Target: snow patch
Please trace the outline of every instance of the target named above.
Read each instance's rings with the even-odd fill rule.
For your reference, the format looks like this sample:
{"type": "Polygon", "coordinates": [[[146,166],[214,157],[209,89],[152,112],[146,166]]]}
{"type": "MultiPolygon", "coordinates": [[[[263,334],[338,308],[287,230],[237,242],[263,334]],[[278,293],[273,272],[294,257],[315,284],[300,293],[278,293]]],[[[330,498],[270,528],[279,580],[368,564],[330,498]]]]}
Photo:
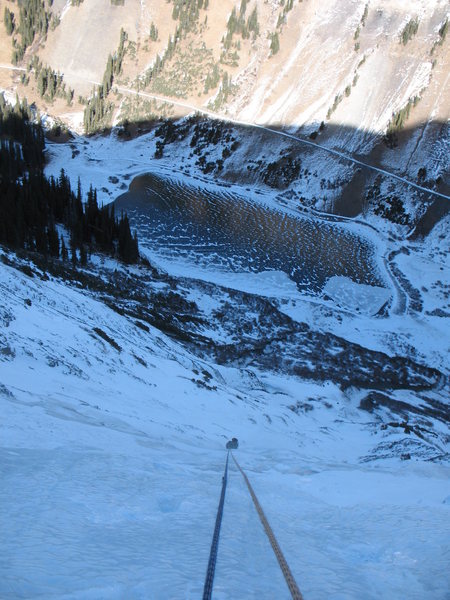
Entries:
{"type": "Polygon", "coordinates": [[[323,293],[329,296],[340,306],[347,309],[369,315],[375,314],[391,299],[391,291],[382,287],[359,284],[344,276],[332,276],[326,283],[323,289],[323,293]]]}

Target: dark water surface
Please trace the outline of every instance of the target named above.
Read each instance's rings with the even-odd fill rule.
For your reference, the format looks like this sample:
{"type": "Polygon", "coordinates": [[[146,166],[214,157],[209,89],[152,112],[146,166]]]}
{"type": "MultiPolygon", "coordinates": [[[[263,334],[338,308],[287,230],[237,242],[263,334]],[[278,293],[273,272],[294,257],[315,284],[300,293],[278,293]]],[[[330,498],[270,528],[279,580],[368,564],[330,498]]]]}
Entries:
{"type": "Polygon", "coordinates": [[[223,268],[239,272],[283,271],[302,289],[319,292],[329,277],[337,275],[347,276],[357,283],[384,286],[375,260],[373,244],[336,223],[316,219],[291,216],[255,203],[228,192],[212,192],[204,188],[187,185],[159,175],[147,174],[134,179],[128,192],[116,200],[116,210],[127,210],[132,229],[137,230],[141,246],[165,257],[180,257],[198,265],[223,268]]]}

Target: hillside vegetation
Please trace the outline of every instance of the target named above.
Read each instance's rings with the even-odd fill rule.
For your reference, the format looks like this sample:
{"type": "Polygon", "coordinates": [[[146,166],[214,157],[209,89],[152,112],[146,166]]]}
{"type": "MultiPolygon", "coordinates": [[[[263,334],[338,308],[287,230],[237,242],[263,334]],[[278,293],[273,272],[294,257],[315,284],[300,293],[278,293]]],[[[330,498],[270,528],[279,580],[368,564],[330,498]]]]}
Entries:
{"type": "MultiPolygon", "coordinates": [[[[406,5],[398,0],[322,0],[241,0],[135,1],[87,0],[69,3],[59,0],[33,0],[26,10],[10,0],[0,0],[3,34],[0,44],[0,86],[55,118],[57,134],[64,126],[89,135],[118,126],[124,140],[151,129],[154,122],[182,117],[198,109],[210,111],[221,118],[259,124],[292,133],[401,175],[448,195],[448,151],[449,89],[448,6],[443,0],[414,0],[406,5]],[[11,70],[14,62],[19,70],[11,70]]],[[[350,169],[338,159],[308,161],[307,149],[272,138],[269,157],[265,155],[267,136],[252,144],[245,144],[246,130],[239,153],[227,147],[213,160],[207,147],[197,162],[203,173],[214,171],[222,178],[249,182],[260,172],[266,185],[284,190],[297,181],[301,198],[311,198],[310,205],[352,216],[361,212],[366,201],[377,196],[377,182],[350,169]],[[355,206],[348,208],[348,197],[355,206]]],[[[389,203],[397,192],[386,188],[388,206],[375,206],[380,214],[392,214],[389,203]]],[[[166,144],[177,141],[177,136],[157,142],[155,157],[160,159],[166,144]]],[[[423,200],[415,201],[414,219],[421,217],[423,200]]],[[[393,209],[395,222],[406,223],[402,210],[393,209]]],[[[196,155],[203,151],[193,143],[196,155]]]]}
{"type": "MultiPolygon", "coordinates": [[[[0,9],[3,19],[2,60],[9,49],[11,62],[27,66],[35,53],[56,72],[60,72],[69,86],[75,90],[75,98],[91,96],[93,83],[101,83],[110,56],[117,52],[121,29],[126,33],[122,71],[114,85],[185,101],[198,107],[206,106],[251,121],[298,127],[328,121],[375,132],[384,132],[393,121],[393,116],[404,109],[413,98],[421,98],[421,106],[408,117],[416,122],[428,120],[432,113],[435,120],[445,121],[448,116],[448,103],[437,90],[448,92],[447,81],[448,48],[445,40],[448,24],[448,8],[446,2],[417,0],[406,4],[398,1],[302,0],[271,0],[263,3],[252,0],[199,0],[137,3],[130,0],[114,4],[110,0],[75,2],[69,5],[62,1],[35,0],[25,9],[7,0],[1,0],[0,9]]],[[[111,98],[114,109],[111,120],[128,118],[131,107],[124,104],[121,92],[111,98]]],[[[147,105],[136,111],[141,118],[149,117],[147,105]]],[[[31,83],[22,92],[29,96],[31,83]]]]}

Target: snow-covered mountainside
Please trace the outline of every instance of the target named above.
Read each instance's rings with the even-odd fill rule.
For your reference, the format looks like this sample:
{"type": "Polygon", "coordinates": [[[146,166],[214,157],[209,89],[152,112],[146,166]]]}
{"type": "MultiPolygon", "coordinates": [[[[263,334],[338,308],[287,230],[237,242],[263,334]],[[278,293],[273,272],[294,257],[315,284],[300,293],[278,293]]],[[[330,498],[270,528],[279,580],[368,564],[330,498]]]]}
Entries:
{"type": "MultiPolygon", "coordinates": [[[[5,539],[1,579],[2,598],[197,598],[201,594],[225,457],[224,442],[234,435],[240,439],[239,460],[248,473],[306,598],[336,597],[445,598],[449,583],[444,561],[449,531],[448,440],[449,243],[445,220],[435,226],[425,242],[397,239],[392,225],[380,231],[366,222],[300,211],[289,198],[263,186],[212,183],[193,162],[178,174],[167,151],[158,161],[151,157],[159,138],[151,134],[126,143],[109,137],[49,146],[48,175],[64,166],[72,180],[93,181],[105,202],[126,190],[134,175],[140,175],[116,203],[117,211],[125,207],[140,236],[142,253],[157,267],[128,267],[94,254],[86,269],[3,253],[0,271],[3,300],[0,366],[2,414],[2,529],[5,539]],[[277,245],[296,235],[297,226],[303,232],[293,259],[301,266],[310,254],[311,269],[303,272],[307,285],[286,267],[290,245],[279,263],[277,245]],[[345,250],[340,258],[333,239],[345,250]]],[[[215,598],[285,598],[289,594],[238,471],[231,469],[215,584],[215,598]]],[[[177,159],[188,164],[188,150],[177,159]]]]}
{"type": "MultiPolygon", "coordinates": [[[[1,265],[2,321],[0,374],[2,413],[2,540],[1,598],[197,598],[201,594],[225,457],[224,444],[233,434],[240,439],[239,460],[248,472],[306,598],[337,597],[446,598],[449,583],[445,562],[450,494],[445,456],[448,440],[448,410],[444,372],[369,347],[395,344],[394,333],[367,341],[367,349],[330,331],[349,321],[348,338],[371,326],[367,318],[350,318],[297,301],[263,297],[187,278],[175,279],[145,267],[125,268],[111,261],[97,260],[84,272],[34,264],[3,252],[1,265]],[[370,374],[380,369],[386,378],[371,382],[370,374]]],[[[238,471],[231,469],[216,579],[215,597],[288,598],[288,592],[238,471]]]]}
{"type": "MultiPolygon", "coordinates": [[[[235,454],[251,481],[305,600],[448,599],[450,538],[449,404],[450,346],[450,159],[448,67],[448,7],[446,1],[280,0],[145,0],[40,0],[27,4],[0,0],[0,89],[15,108],[0,98],[0,213],[0,375],[0,599],[192,599],[201,597],[225,465],[227,440],[240,439],[235,454]]],[[[213,592],[214,599],[285,599],[290,594],[240,472],[231,460],[213,592]]]]}
{"type": "MultiPolygon", "coordinates": [[[[125,208],[140,237],[141,252],[153,266],[128,267],[93,254],[86,268],[2,252],[1,279],[3,303],[0,365],[3,469],[1,516],[6,537],[1,589],[3,597],[142,598],[196,598],[201,594],[225,457],[224,444],[232,435],[240,439],[239,459],[250,477],[305,597],[392,598],[446,598],[449,583],[445,562],[449,533],[448,423],[449,257],[448,218],[435,225],[426,239],[404,239],[405,226],[378,218],[346,219],[298,207],[295,198],[266,185],[213,181],[198,163],[189,140],[196,130],[189,125],[185,138],[165,143],[160,159],[153,158],[164,135],[155,131],[124,143],[114,135],[48,145],[48,176],[64,167],[75,188],[78,176],[97,185],[101,201],[116,200],[116,211],[125,208]],[[296,260],[299,273],[289,268],[296,260]]],[[[239,473],[231,469],[214,591],[216,598],[285,598],[289,594],[239,473]]]]}

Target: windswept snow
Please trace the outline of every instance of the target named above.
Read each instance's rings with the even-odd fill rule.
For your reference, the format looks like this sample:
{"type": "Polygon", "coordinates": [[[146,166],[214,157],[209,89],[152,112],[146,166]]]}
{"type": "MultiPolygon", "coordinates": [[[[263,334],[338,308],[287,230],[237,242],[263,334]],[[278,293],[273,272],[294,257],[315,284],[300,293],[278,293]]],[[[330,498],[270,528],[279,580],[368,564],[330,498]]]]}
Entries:
{"type": "MultiPolygon", "coordinates": [[[[446,556],[448,552],[450,493],[448,466],[394,457],[365,461],[379,447],[402,442],[406,436],[401,429],[382,430],[358,405],[361,394],[342,391],[330,382],[314,383],[285,375],[207,363],[153,327],[143,328],[105,305],[95,295],[34,270],[34,277],[0,263],[1,309],[0,403],[2,407],[0,512],[2,535],[2,560],[0,564],[0,594],[2,598],[96,599],[105,598],[197,598],[201,595],[223,471],[226,440],[232,436],[240,438],[239,461],[248,474],[291,567],[306,598],[446,598],[449,584],[446,556]],[[104,331],[117,348],[96,333],[95,328],[104,331]]],[[[288,598],[289,593],[239,473],[231,467],[214,591],[215,598],[288,598]]]]}
{"type": "Polygon", "coordinates": [[[338,305],[353,311],[361,312],[365,314],[372,315],[376,314],[382,307],[388,303],[391,297],[390,291],[382,287],[359,284],[346,277],[340,276],[334,276],[329,279],[323,289],[324,294],[331,296],[336,301],[338,305]]]}

